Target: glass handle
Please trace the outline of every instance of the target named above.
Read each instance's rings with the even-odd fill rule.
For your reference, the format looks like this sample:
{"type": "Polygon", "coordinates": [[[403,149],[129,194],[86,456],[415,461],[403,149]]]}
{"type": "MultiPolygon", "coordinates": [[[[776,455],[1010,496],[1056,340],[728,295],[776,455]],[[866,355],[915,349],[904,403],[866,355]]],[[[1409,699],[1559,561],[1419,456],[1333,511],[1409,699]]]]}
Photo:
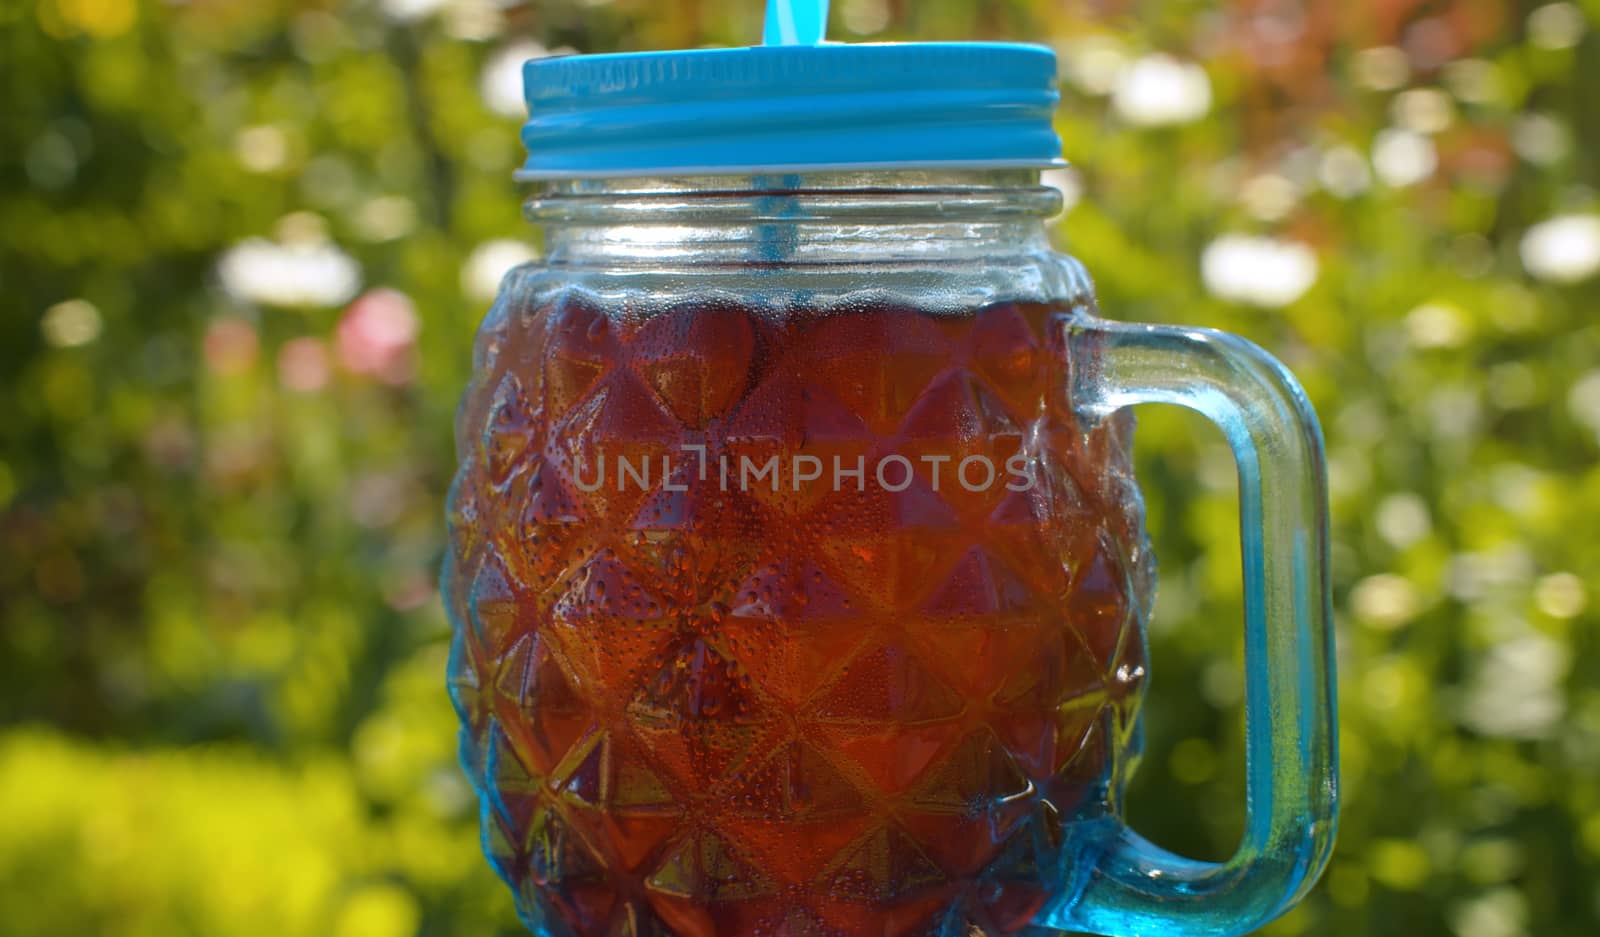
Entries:
{"type": "Polygon", "coordinates": [[[1203,413],[1224,432],[1236,460],[1239,483],[1246,643],[1247,822],[1241,845],[1232,859],[1222,865],[1188,860],[1163,850],[1121,826],[1082,877],[1076,899],[1063,910],[1060,926],[1125,937],[1180,933],[1190,937],[1233,937],[1253,931],[1292,907],[1314,885],[1330,854],[1335,836],[1338,793],[1335,691],[1329,594],[1326,476],[1320,427],[1303,391],[1284,366],[1257,346],[1237,337],[1210,330],[1125,324],[1087,318],[1068,324],[1070,389],[1087,426],[1128,405],[1157,402],[1181,405],[1203,413]]]}

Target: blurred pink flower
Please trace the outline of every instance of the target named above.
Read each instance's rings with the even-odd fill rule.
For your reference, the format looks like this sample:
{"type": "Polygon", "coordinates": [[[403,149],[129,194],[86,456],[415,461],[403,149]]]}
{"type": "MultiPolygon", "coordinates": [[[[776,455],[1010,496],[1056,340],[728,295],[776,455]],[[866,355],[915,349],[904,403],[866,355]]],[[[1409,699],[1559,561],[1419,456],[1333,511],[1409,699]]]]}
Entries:
{"type": "Polygon", "coordinates": [[[212,320],[203,339],[203,355],[206,366],[216,373],[227,375],[236,374],[246,370],[253,364],[259,349],[259,340],[254,326],[243,319],[235,317],[225,317],[212,320]]]}
{"type": "Polygon", "coordinates": [[[312,393],[323,389],[328,383],[331,373],[331,363],[324,342],[314,337],[299,337],[286,342],[279,351],[278,366],[280,382],[287,389],[302,393],[312,393]]]}
{"type": "Polygon", "coordinates": [[[337,328],[336,341],[338,358],[343,367],[353,373],[377,377],[391,384],[404,384],[413,377],[415,345],[420,324],[413,303],[407,295],[393,289],[381,288],[366,292],[349,306],[337,328]]]}

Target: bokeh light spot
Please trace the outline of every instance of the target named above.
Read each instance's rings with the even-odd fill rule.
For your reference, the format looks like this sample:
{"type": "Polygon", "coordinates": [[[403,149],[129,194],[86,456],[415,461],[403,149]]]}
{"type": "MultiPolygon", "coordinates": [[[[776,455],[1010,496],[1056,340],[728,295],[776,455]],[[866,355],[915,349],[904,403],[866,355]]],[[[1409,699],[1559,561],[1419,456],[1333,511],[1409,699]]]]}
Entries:
{"type": "Polygon", "coordinates": [[[1384,183],[1395,188],[1404,188],[1426,180],[1434,173],[1438,165],[1438,156],[1434,144],[1428,137],[1409,129],[1388,128],[1378,133],[1374,140],[1372,152],[1372,161],[1378,176],[1384,183]]]}
{"type": "Polygon", "coordinates": [[[1404,50],[1393,46],[1379,46],[1358,51],[1352,58],[1352,73],[1357,84],[1367,89],[1377,91],[1390,91],[1404,86],[1410,79],[1410,63],[1404,50]]]}
{"type": "Polygon", "coordinates": [[[1212,101],[1212,85],[1204,69],[1197,65],[1181,62],[1169,55],[1157,53],[1139,59],[1119,73],[1113,93],[1113,107],[1118,116],[1131,125],[1141,127],[1155,127],[1192,123],[1209,113],[1212,101]]]}
{"type": "Polygon", "coordinates": [[[1422,846],[1412,841],[1392,839],[1374,841],[1369,853],[1369,869],[1374,879],[1389,888],[1399,891],[1413,891],[1419,888],[1426,882],[1431,866],[1429,856],[1422,846]]]}
{"type": "Polygon", "coordinates": [[[537,258],[538,254],[531,246],[521,240],[500,239],[482,243],[470,255],[462,270],[462,287],[467,296],[479,302],[488,302],[494,299],[505,276],[513,269],[537,258]]]}
{"type": "Polygon", "coordinates": [[[1065,79],[1080,90],[1095,96],[1108,95],[1115,90],[1119,77],[1128,65],[1129,57],[1123,45],[1111,36],[1096,35],[1073,39],[1060,45],[1061,70],[1065,79]]]}
{"type": "Polygon", "coordinates": [[[219,262],[218,271],[224,289],[240,299],[269,306],[294,307],[328,307],[342,304],[354,296],[360,287],[361,271],[355,260],[334,245],[323,243],[279,243],[260,238],[251,238],[225,252],[219,262]]]}
{"type": "Polygon", "coordinates": [[[1566,619],[1577,617],[1587,608],[1588,597],[1586,588],[1580,578],[1569,572],[1559,572],[1542,577],[1535,585],[1535,602],[1540,611],[1553,618],[1566,619]]]}
{"type": "Polygon", "coordinates": [[[289,141],[282,128],[270,125],[243,128],[235,137],[235,152],[240,164],[251,172],[270,173],[281,169],[287,164],[289,156],[289,141]]]}
{"type": "Polygon", "coordinates": [[[1388,573],[1381,573],[1362,579],[1351,592],[1351,607],[1363,621],[1376,629],[1385,630],[1397,629],[1412,620],[1420,610],[1420,599],[1414,586],[1402,576],[1388,573]]]}
{"type": "Polygon", "coordinates": [[[1205,783],[1215,776],[1217,765],[1217,754],[1211,742],[1202,738],[1187,738],[1175,745],[1169,763],[1170,770],[1175,780],[1188,785],[1196,785],[1205,783]]]}
{"type": "Polygon", "coordinates": [[[348,897],[341,908],[333,932],[333,937],[408,937],[416,933],[421,922],[421,914],[415,899],[406,891],[391,885],[372,885],[363,888],[348,897]]]}
{"type": "Polygon", "coordinates": [[[1536,278],[1558,284],[1573,284],[1590,278],[1600,271],[1600,214],[1574,214],[1555,217],[1530,227],[1520,242],[1520,254],[1525,268],[1536,278]]]}
{"type": "Polygon", "coordinates": [[[1370,189],[1372,176],[1366,157],[1356,148],[1346,145],[1340,145],[1331,148],[1324,153],[1318,168],[1318,179],[1330,194],[1343,199],[1353,198],[1370,189]]]}
{"type": "Polygon", "coordinates": [[[1520,116],[1514,123],[1511,132],[1512,149],[1523,159],[1538,166],[1550,166],[1563,160],[1571,152],[1571,133],[1561,120],[1548,114],[1532,113],[1520,116]]]}
{"type": "Polygon", "coordinates": [[[489,109],[502,117],[521,118],[526,116],[527,110],[523,88],[523,67],[528,61],[548,56],[551,52],[532,40],[519,40],[498,50],[487,60],[480,77],[480,93],[489,109]]]}
{"type": "Polygon", "coordinates": [[[41,330],[47,343],[54,347],[63,348],[83,346],[94,341],[100,336],[103,325],[99,310],[85,299],[72,299],[52,306],[45,313],[41,321],[41,330]]]}
{"type": "Polygon", "coordinates": [[[1408,547],[1426,538],[1432,531],[1431,517],[1425,501],[1413,492],[1396,492],[1382,498],[1379,502],[1375,514],[1375,525],[1381,537],[1393,547],[1398,548],[1408,547]]]}
{"type": "Polygon", "coordinates": [[[1419,134],[1437,134],[1449,128],[1454,121],[1454,107],[1449,97],[1442,91],[1432,88],[1415,88],[1398,93],[1391,104],[1391,117],[1398,126],[1419,134]]]}
{"type": "Polygon", "coordinates": [[[1430,302],[1417,307],[1406,316],[1407,333],[1411,344],[1415,347],[1423,349],[1458,348],[1469,341],[1473,334],[1472,322],[1466,313],[1455,305],[1444,302],[1430,302]]]}
{"type": "Polygon", "coordinates": [[[1501,887],[1468,899],[1454,906],[1449,916],[1452,929],[1458,937],[1527,937],[1527,902],[1521,892],[1511,887],[1501,887]]]}
{"type": "Polygon", "coordinates": [[[1318,266],[1315,254],[1305,245],[1290,241],[1240,235],[1226,235],[1212,242],[1203,252],[1201,260],[1202,278],[1209,292],[1221,299],[1267,308],[1287,306],[1302,297],[1317,280],[1318,266]]]}
{"type": "Polygon", "coordinates": [[[1537,47],[1552,50],[1569,49],[1579,44],[1587,28],[1585,13],[1573,2],[1558,2],[1541,6],[1530,13],[1527,22],[1529,40],[1537,47]]]}
{"type": "Polygon", "coordinates": [[[891,20],[891,14],[886,0],[843,0],[840,11],[841,20],[846,29],[855,34],[865,36],[875,35],[887,28],[891,20]]]}

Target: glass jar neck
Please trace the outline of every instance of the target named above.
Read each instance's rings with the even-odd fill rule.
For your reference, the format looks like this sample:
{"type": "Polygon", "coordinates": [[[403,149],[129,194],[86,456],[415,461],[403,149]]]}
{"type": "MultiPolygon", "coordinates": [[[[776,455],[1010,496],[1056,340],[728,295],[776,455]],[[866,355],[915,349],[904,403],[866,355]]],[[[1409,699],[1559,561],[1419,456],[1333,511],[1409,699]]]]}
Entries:
{"type": "Polygon", "coordinates": [[[1042,184],[1034,170],[897,170],[773,175],[574,180],[542,183],[526,202],[526,217],[544,227],[547,263],[552,265],[701,264],[807,264],[986,261],[1050,251],[1045,221],[1061,209],[1060,193],[1042,184]]]}

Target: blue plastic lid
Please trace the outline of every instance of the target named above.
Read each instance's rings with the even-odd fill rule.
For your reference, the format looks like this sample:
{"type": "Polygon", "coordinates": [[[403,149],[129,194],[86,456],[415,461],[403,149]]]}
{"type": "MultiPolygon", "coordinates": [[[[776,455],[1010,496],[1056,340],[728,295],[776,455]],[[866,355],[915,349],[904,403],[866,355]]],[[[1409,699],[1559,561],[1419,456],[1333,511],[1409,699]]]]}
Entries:
{"type": "Polygon", "coordinates": [[[1061,165],[1061,142],[1051,122],[1058,99],[1055,53],[1043,46],[994,43],[918,43],[910,44],[823,44],[561,57],[533,60],[524,67],[525,93],[531,115],[522,135],[530,154],[519,180],[897,168],[1045,168],[1061,165]]]}

